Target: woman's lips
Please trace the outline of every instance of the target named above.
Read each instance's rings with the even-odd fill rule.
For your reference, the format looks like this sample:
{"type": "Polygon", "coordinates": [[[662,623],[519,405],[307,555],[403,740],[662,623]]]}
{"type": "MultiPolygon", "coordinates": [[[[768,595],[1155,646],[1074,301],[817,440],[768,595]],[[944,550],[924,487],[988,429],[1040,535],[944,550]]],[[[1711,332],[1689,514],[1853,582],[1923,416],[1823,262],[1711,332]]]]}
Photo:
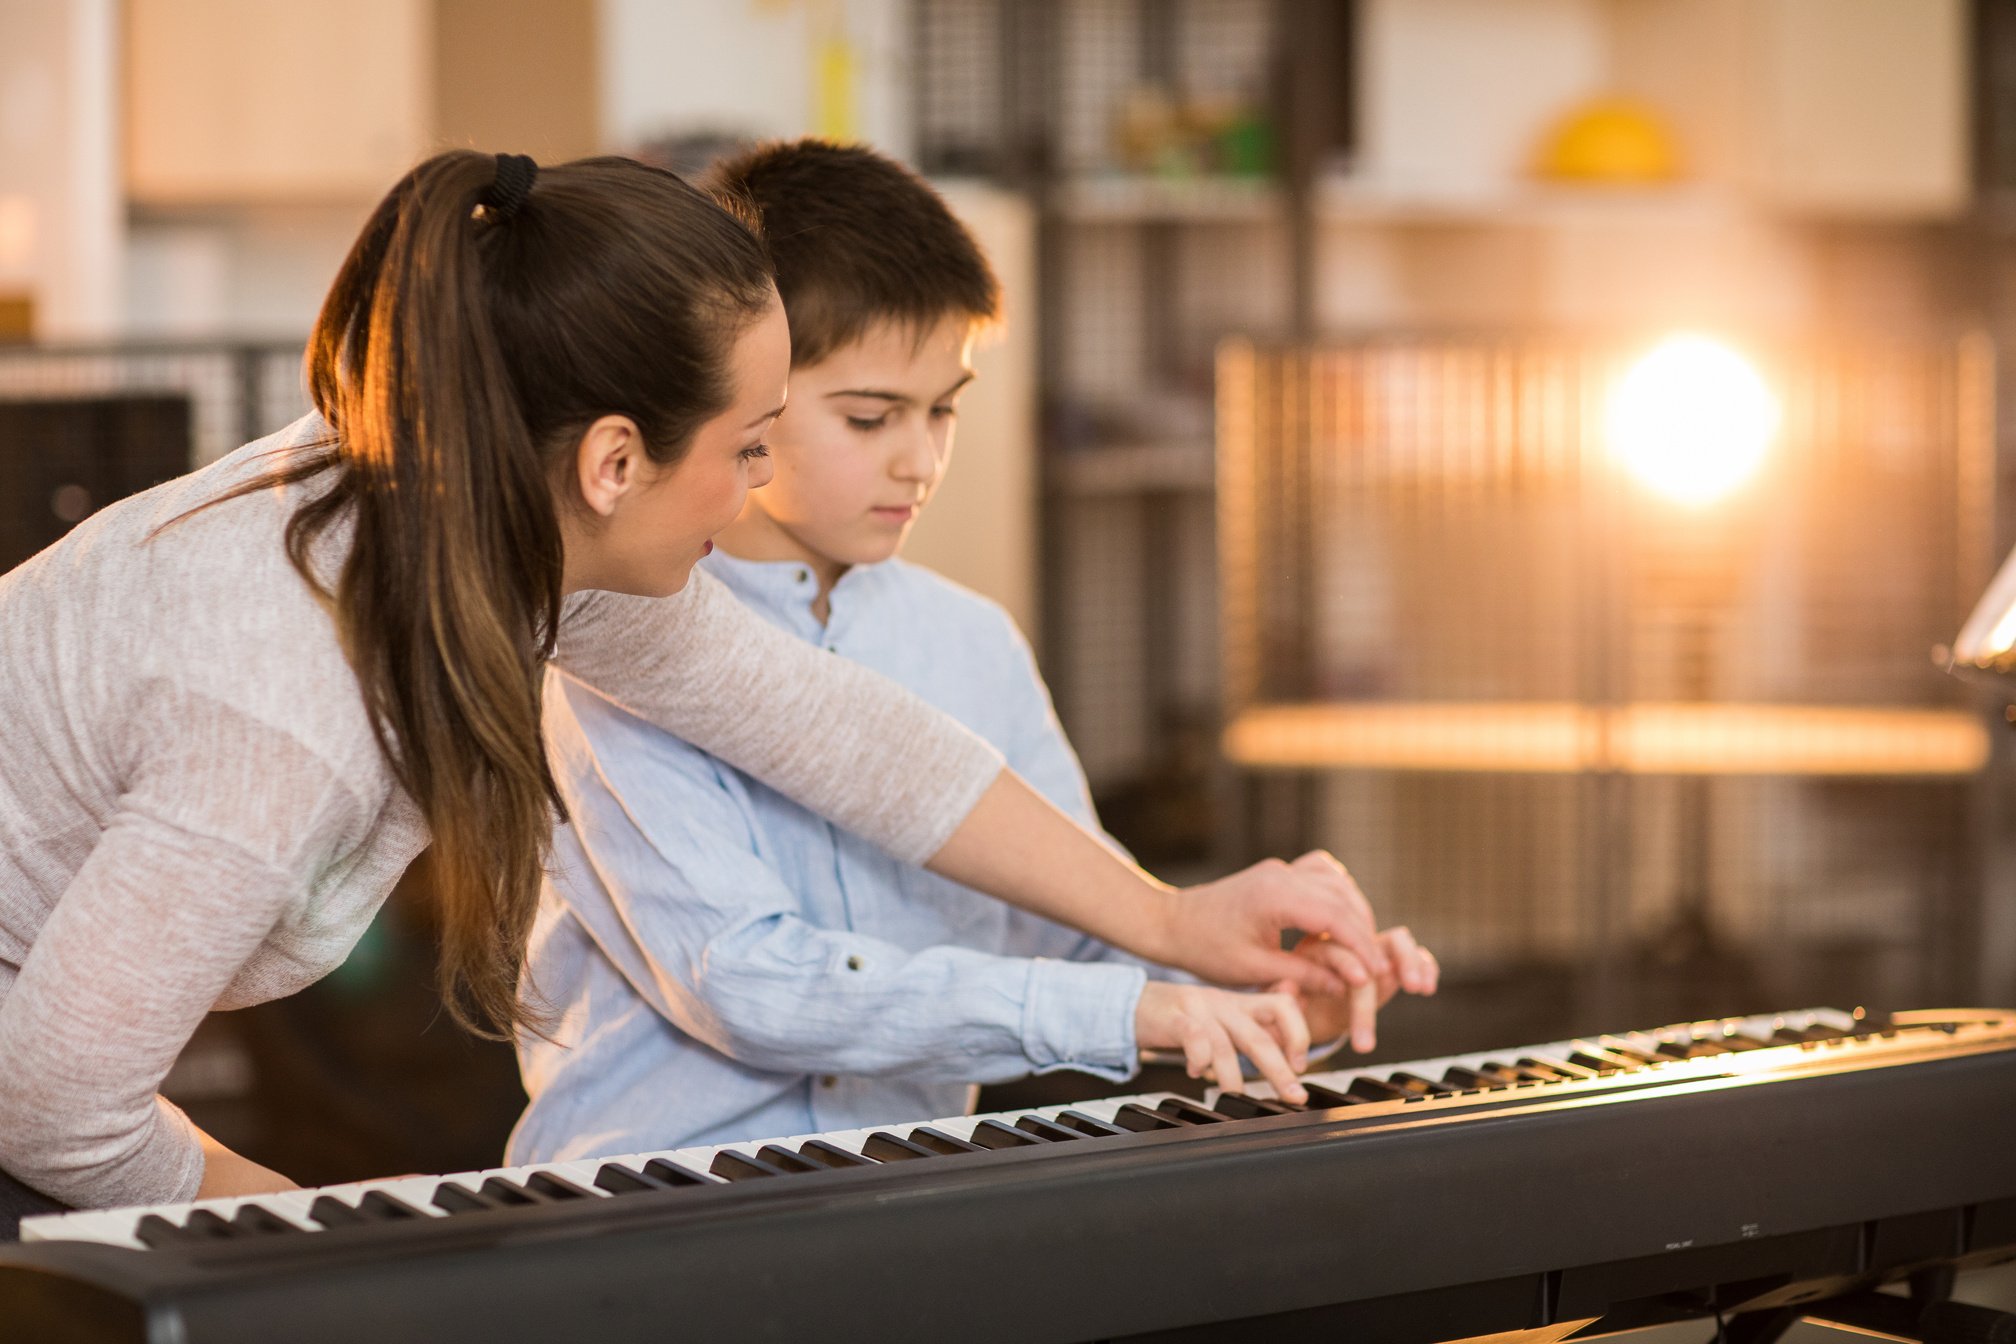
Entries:
{"type": "Polygon", "coordinates": [[[714,548],[713,540],[709,539],[704,541],[701,550],[701,554],[703,557],[710,554],[714,548]]]}

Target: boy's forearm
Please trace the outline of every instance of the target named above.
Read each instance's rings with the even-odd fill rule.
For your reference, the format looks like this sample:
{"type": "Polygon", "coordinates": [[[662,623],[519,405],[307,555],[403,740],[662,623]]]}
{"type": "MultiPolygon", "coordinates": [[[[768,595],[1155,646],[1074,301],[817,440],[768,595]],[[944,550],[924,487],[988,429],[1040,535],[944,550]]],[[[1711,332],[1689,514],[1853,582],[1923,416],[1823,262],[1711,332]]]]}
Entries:
{"type": "Polygon", "coordinates": [[[1004,769],[950,839],[925,866],[940,875],[987,892],[1014,905],[1078,929],[1153,961],[1169,961],[1166,899],[1170,888],[1110,851],[1013,772],[1004,769]]]}

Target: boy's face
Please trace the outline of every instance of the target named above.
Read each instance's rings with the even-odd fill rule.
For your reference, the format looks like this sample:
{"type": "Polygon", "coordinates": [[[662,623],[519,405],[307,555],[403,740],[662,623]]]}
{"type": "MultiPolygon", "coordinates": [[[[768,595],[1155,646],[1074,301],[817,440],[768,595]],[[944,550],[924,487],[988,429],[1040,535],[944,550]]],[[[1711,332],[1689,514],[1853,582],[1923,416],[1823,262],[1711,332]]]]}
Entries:
{"type": "Polygon", "coordinates": [[[878,562],[895,555],[944,474],[951,451],[957,396],[974,375],[970,362],[972,323],[962,316],[939,321],[920,341],[913,327],[883,323],[815,364],[791,369],[789,407],[767,435],[776,474],[766,489],[750,496],[737,530],[769,533],[760,549],[775,558],[801,558],[813,564],[829,585],[845,567],[878,562]]]}

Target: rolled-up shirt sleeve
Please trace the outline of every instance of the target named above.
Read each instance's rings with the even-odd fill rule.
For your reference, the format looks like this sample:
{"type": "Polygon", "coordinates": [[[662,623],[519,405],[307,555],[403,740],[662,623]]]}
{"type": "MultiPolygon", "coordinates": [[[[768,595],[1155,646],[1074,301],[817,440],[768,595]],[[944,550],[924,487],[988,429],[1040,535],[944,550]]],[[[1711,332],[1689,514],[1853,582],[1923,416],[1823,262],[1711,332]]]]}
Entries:
{"type": "Polygon", "coordinates": [[[669,598],[648,599],[595,591],[570,598],[561,624],[555,661],[564,671],[637,716],[727,762],[907,862],[923,863],[941,849],[1003,769],[1001,754],[963,725],[885,677],[776,629],[740,603],[718,579],[697,569],[685,589],[669,598]]]}
{"type": "Polygon", "coordinates": [[[597,786],[593,771],[562,759],[562,779],[572,779],[570,832],[557,851],[553,891],[636,990],[681,1031],[743,1063],[770,1071],[900,1075],[924,1081],[993,1081],[1067,1067],[1123,1078],[1135,1069],[1133,1018],[1144,977],[1138,967],[1001,956],[952,945],[912,951],[863,933],[818,927],[802,916],[798,900],[765,857],[763,841],[717,765],[694,751],[672,748],[656,757],[662,767],[647,797],[614,794],[597,786]]]}

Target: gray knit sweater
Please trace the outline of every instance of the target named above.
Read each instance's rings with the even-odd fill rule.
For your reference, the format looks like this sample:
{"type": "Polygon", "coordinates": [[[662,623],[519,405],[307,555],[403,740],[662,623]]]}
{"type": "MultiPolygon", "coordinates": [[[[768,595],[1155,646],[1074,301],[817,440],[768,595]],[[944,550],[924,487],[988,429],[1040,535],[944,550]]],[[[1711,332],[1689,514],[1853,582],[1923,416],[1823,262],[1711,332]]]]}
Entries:
{"type": "MultiPolygon", "coordinates": [[[[327,430],[311,416],[200,471],[99,512],[56,545],[0,579],[0,1168],[58,1199],[95,1208],[193,1198],[203,1158],[188,1120],[156,1090],[203,1014],[293,993],[338,966],[427,837],[417,810],[389,775],[329,616],[286,558],[280,534],[302,492],[261,491],[188,518],[149,539],[153,530],[327,430]]],[[[659,601],[586,593],[568,601],[557,661],[576,677],[909,861],[928,857],[948,838],[1001,768],[993,749],[892,683],[770,627],[699,570],[682,594],[659,601]]],[[[332,574],[348,539],[331,530],[315,560],[332,574]]]]}

